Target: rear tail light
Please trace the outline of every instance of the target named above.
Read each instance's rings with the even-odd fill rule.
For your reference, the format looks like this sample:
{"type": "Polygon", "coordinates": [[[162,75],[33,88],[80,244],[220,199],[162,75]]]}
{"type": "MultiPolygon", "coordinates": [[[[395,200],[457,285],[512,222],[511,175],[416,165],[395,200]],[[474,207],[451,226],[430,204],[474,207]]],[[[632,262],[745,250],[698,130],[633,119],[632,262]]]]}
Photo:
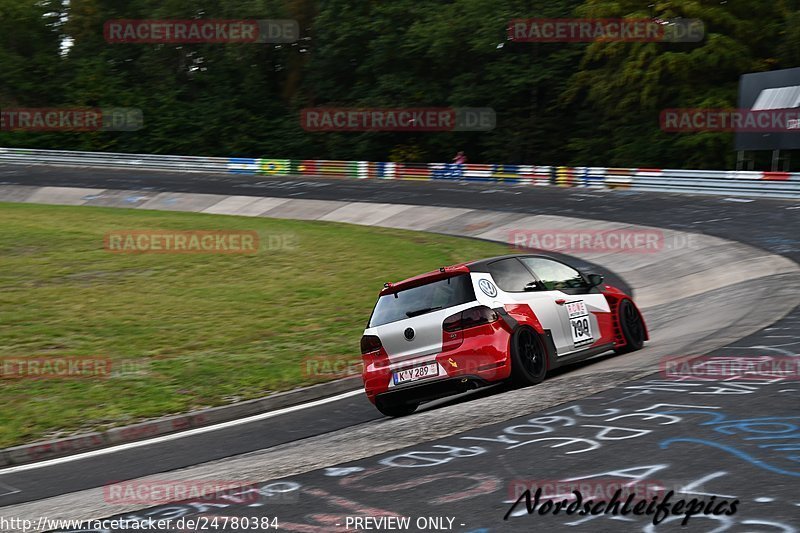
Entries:
{"type": "Polygon", "coordinates": [[[372,335],[364,335],[361,339],[361,351],[362,355],[369,353],[378,351],[382,348],[382,344],[380,338],[376,336],[372,335]]]}
{"type": "Polygon", "coordinates": [[[447,332],[454,332],[495,322],[499,319],[499,315],[489,307],[485,306],[478,306],[463,311],[459,313],[452,315],[444,320],[443,325],[443,330],[447,332]]]}

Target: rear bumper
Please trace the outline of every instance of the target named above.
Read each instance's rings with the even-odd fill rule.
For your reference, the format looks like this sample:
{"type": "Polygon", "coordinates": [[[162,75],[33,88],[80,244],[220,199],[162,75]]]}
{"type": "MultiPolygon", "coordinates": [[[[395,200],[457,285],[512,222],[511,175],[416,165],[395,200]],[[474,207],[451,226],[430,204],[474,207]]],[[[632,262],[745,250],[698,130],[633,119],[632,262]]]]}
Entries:
{"type": "Polygon", "coordinates": [[[403,404],[430,401],[461,393],[488,385],[497,380],[488,380],[476,375],[466,375],[459,377],[454,377],[413,383],[407,386],[400,387],[392,391],[379,394],[372,398],[373,403],[385,402],[389,404],[403,404]]]}
{"type": "Polygon", "coordinates": [[[498,324],[487,328],[487,333],[465,338],[459,348],[399,362],[391,362],[386,358],[364,361],[364,371],[362,375],[368,400],[375,403],[378,396],[385,400],[414,401],[425,401],[463,392],[472,388],[504,380],[510,376],[511,368],[509,350],[511,334],[498,324]],[[393,372],[428,363],[435,361],[439,366],[439,376],[397,385],[393,384],[393,372]]]}

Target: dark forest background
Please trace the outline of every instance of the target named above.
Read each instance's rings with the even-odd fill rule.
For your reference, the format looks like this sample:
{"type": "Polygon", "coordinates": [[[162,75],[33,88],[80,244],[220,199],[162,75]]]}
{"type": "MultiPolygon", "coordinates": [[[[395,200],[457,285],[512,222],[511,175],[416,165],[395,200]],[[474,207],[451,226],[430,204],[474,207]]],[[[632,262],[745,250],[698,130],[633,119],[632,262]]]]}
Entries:
{"type": "Polygon", "coordinates": [[[137,107],[144,111],[145,128],[135,132],[52,133],[0,132],[0,146],[200,155],[414,161],[449,161],[457,149],[466,150],[471,162],[689,168],[734,168],[733,134],[673,134],[659,130],[660,109],[686,107],[735,107],[740,74],[800,66],[800,9],[794,0],[437,0],[0,0],[0,107],[137,107]],[[316,106],[413,107],[491,107],[497,111],[497,127],[491,132],[427,133],[308,133],[300,127],[299,109],[316,106]],[[707,36],[699,43],[512,43],[505,38],[509,19],[530,17],[682,17],[703,19],[707,36]],[[205,44],[197,45],[107,44],[102,33],[105,20],[126,18],[297,19],[303,39],[293,44],[205,44]]]}

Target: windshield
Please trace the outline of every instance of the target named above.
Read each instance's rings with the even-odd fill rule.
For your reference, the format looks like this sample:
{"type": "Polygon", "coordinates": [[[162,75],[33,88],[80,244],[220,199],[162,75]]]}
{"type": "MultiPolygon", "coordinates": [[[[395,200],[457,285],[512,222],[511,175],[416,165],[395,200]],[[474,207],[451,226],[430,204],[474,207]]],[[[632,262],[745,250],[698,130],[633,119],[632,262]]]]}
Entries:
{"type": "Polygon", "coordinates": [[[456,276],[380,297],[375,307],[368,327],[374,327],[440,310],[470,302],[476,300],[470,277],[467,273],[456,276]]]}

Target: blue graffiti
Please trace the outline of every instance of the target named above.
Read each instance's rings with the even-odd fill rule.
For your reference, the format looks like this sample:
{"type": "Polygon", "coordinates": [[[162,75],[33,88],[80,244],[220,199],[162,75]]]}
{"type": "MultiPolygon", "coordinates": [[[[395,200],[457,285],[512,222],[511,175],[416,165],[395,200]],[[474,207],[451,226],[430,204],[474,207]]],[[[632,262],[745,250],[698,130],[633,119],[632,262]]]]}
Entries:
{"type": "MultiPolygon", "coordinates": [[[[723,413],[700,410],[684,410],[682,411],[667,411],[658,414],[698,414],[710,417],[707,421],[699,422],[699,426],[711,426],[715,433],[726,436],[738,436],[742,441],[756,446],[760,449],[776,452],[800,451],[800,422],[800,416],[776,417],[765,417],[742,419],[729,419],[723,413]]],[[[659,442],[662,450],[676,443],[691,443],[705,445],[721,450],[760,468],[776,473],[800,478],[800,469],[787,469],[758,458],[733,446],[693,437],[676,437],[659,442]]],[[[784,455],[783,459],[800,464],[800,455],[784,455]]]]}
{"type": "MultiPolygon", "coordinates": [[[[787,470],[777,467],[751,456],[750,455],[735,448],[710,441],[701,439],[689,438],[674,438],[665,440],[660,443],[660,447],[664,449],[668,448],[671,444],[678,442],[683,442],[701,444],[717,448],[729,453],[754,465],[772,472],[795,477],[800,477],[800,471],[793,471],[787,470]]],[[[800,462],[798,456],[792,456],[788,459],[800,462]]]]}

